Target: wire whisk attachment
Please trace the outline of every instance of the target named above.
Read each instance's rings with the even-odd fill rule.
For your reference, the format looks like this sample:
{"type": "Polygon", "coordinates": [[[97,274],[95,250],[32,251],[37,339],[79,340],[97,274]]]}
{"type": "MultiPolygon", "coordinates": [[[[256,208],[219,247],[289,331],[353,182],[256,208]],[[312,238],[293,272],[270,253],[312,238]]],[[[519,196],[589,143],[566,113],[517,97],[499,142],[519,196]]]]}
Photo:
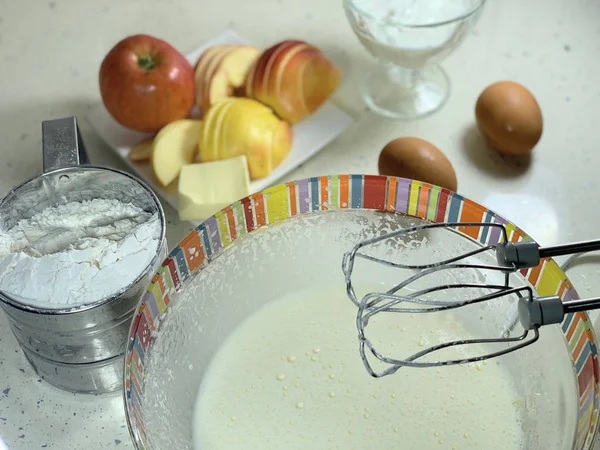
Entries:
{"type": "Polygon", "coordinates": [[[600,250],[600,240],[548,247],[541,247],[533,241],[509,242],[505,225],[494,223],[471,222],[467,223],[438,223],[413,226],[362,241],[344,255],[342,265],[348,298],[357,306],[356,325],[358,335],[360,356],[369,374],[377,378],[392,374],[402,367],[431,367],[464,364],[486,360],[513,352],[532,344],[539,339],[540,326],[560,323],[566,314],[581,311],[600,308],[600,298],[563,302],[558,296],[536,297],[532,288],[524,283],[520,286],[511,286],[511,275],[520,269],[536,267],[544,258],[600,250]],[[451,340],[428,347],[402,359],[395,358],[382,354],[367,336],[366,329],[374,316],[387,313],[427,314],[458,309],[487,302],[501,302],[510,300],[516,303],[516,307],[508,322],[496,337],[451,340]],[[369,249],[386,240],[406,240],[411,234],[436,229],[446,229],[474,244],[471,238],[456,229],[466,230],[473,227],[491,233],[493,229],[499,236],[499,243],[486,245],[432,262],[414,264],[394,261],[368,253],[369,249]],[[357,259],[362,259],[391,268],[408,270],[411,274],[384,292],[371,292],[358,299],[352,279],[357,259]],[[491,349],[476,355],[467,354],[445,359],[431,360],[431,355],[449,348],[464,349],[470,345],[491,349]],[[481,279],[480,273],[496,274],[497,282],[489,282],[487,276],[482,281],[460,280],[457,272],[477,274],[472,278],[481,279]],[[478,258],[487,252],[495,252],[496,264],[486,264],[478,258]],[[381,370],[376,370],[369,360],[368,353],[387,366],[381,370]],[[513,335],[519,321],[523,329],[522,333],[513,335]]]}

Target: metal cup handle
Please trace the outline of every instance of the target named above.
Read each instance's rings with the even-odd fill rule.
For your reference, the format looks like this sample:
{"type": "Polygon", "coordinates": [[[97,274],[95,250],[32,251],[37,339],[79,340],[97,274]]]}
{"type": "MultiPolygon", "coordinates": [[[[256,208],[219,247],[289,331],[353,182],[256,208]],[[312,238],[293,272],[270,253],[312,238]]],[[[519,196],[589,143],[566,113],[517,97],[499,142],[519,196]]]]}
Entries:
{"type": "Polygon", "coordinates": [[[63,168],[88,164],[89,162],[85,149],[77,124],[77,119],[73,117],[42,121],[43,173],[63,168]]]}

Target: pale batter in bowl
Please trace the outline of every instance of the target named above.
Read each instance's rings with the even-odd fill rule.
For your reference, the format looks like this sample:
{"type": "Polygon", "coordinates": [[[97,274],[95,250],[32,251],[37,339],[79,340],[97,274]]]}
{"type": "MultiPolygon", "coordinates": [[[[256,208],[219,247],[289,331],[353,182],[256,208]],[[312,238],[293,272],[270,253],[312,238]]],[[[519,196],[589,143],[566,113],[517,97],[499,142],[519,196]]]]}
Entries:
{"type": "MultiPolygon", "coordinates": [[[[197,450],[238,449],[385,449],[398,448],[410,450],[438,449],[524,449],[527,441],[522,428],[522,400],[509,374],[500,360],[460,366],[421,369],[403,368],[392,376],[379,379],[369,377],[360,360],[354,318],[357,310],[339,287],[290,294],[263,307],[238,326],[216,353],[204,377],[196,404],[194,422],[194,443],[197,450]]],[[[377,319],[370,337],[384,347],[412,353],[423,347],[468,333],[460,323],[440,314],[401,316],[391,314],[377,319]]]]}

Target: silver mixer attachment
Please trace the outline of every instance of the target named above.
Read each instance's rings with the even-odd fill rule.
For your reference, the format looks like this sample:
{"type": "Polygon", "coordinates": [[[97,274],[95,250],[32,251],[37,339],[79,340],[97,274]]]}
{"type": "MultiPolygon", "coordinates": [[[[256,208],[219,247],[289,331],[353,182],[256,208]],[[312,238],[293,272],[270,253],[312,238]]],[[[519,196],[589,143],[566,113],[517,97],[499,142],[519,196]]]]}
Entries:
{"type": "MultiPolygon", "coordinates": [[[[545,258],[600,250],[600,240],[590,241],[547,247],[541,247],[533,241],[509,242],[506,227],[501,224],[471,222],[460,223],[427,224],[409,227],[362,241],[344,255],[342,265],[348,298],[357,306],[356,326],[358,331],[360,356],[369,374],[377,378],[392,374],[402,367],[432,367],[472,363],[504,355],[523,348],[538,340],[541,326],[561,323],[566,314],[600,308],[600,297],[582,300],[562,301],[558,296],[536,297],[530,286],[510,286],[511,274],[521,269],[536,267],[545,258]],[[508,301],[511,298],[516,304],[515,310],[497,337],[477,339],[457,339],[431,346],[402,359],[392,358],[378,351],[366,334],[366,329],[372,317],[384,313],[400,313],[421,314],[447,311],[493,301],[508,301]],[[486,245],[442,260],[416,264],[392,261],[366,252],[386,240],[404,242],[413,234],[435,229],[445,229],[456,232],[459,227],[464,230],[473,227],[491,233],[492,229],[500,235],[498,243],[486,245]],[[409,270],[411,274],[384,292],[371,292],[358,299],[352,280],[353,273],[357,259],[362,259],[391,268],[409,270]],[[481,345],[498,349],[490,352],[451,359],[432,360],[424,357],[451,347],[464,349],[469,345],[481,345]],[[456,277],[448,276],[457,271],[476,273],[487,272],[500,274],[501,283],[475,282],[456,282],[456,277]],[[484,264],[476,260],[477,255],[491,251],[495,252],[496,264],[484,264]],[[384,369],[376,370],[368,359],[368,353],[385,365],[384,369]],[[516,336],[511,336],[519,322],[524,331],[516,336]],[[428,281],[437,276],[437,284],[428,281]],[[449,282],[439,283],[439,277],[449,282]]],[[[473,242],[468,235],[457,231],[456,235],[473,242]]]]}

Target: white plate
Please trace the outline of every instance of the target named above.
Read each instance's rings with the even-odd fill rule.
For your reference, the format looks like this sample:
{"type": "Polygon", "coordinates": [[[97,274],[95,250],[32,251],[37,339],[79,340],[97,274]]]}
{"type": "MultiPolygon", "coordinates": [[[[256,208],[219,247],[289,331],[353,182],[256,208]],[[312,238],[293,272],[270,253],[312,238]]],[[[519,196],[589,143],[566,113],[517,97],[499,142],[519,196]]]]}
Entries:
{"type": "MultiPolygon", "coordinates": [[[[250,184],[252,192],[260,191],[272,185],[279,179],[314,155],[351,125],[353,121],[352,117],[328,101],[320,109],[300,123],[293,126],[294,142],[290,153],[286,158],[268,177],[254,181],[250,184]]],[[[173,207],[177,209],[177,190],[176,181],[164,189],[157,181],[148,162],[139,163],[130,161],[127,156],[133,146],[151,135],[134,131],[123,127],[112,118],[101,102],[91,109],[86,117],[96,131],[101,137],[113,150],[135,173],[146,182],[173,207]]],[[[208,47],[220,44],[244,44],[248,42],[232,31],[228,30],[216,38],[206,43],[193,52],[187,55],[187,59],[194,65],[201,54],[208,47]]]]}

